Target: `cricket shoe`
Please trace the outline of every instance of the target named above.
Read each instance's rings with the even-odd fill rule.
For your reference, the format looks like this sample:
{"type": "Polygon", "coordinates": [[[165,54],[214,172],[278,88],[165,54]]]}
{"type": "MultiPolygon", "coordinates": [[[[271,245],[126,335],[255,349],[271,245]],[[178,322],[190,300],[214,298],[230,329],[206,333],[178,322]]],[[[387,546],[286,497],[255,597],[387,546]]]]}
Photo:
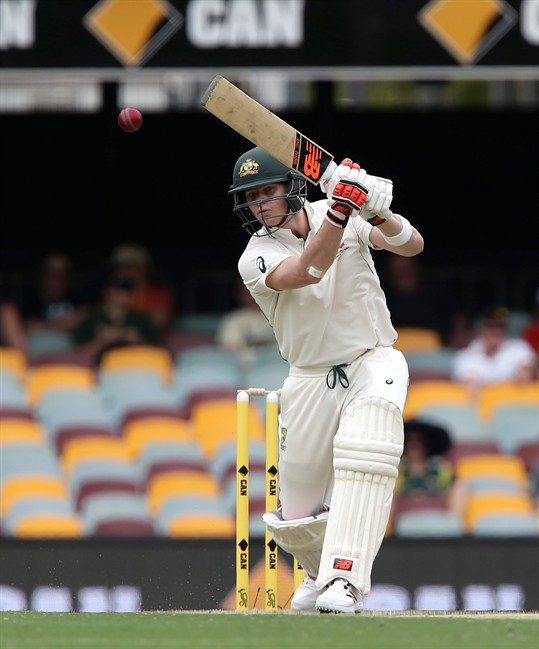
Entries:
{"type": "Polygon", "coordinates": [[[315,586],[315,580],[309,577],[306,577],[297,588],[291,600],[291,609],[296,611],[307,612],[316,612],[315,604],[320,593],[315,586]]]}
{"type": "Polygon", "coordinates": [[[337,578],[332,581],[326,590],[319,595],[316,601],[315,609],[322,613],[351,614],[360,613],[363,609],[362,597],[356,587],[343,578],[337,578]]]}

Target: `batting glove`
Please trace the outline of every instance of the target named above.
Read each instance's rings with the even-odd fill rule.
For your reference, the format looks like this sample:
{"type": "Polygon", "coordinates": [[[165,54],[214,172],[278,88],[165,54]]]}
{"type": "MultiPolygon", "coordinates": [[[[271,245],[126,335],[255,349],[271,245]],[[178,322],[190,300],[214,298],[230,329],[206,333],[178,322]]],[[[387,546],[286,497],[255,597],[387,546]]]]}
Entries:
{"type": "Polygon", "coordinates": [[[346,227],[349,218],[355,218],[360,212],[367,199],[369,191],[366,183],[367,175],[365,170],[361,169],[357,163],[353,163],[350,159],[345,159],[337,169],[334,175],[338,173],[340,174],[333,186],[330,197],[327,202],[329,208],[325,217],[334,225],[342,228],[346,227]]]}
{"type": "Polygon", "coordinates": [[[369,177],[373,180],[369,184],[369,190],[368,197],[361,215],[365,219],[372,225],[378,225],[388,219],[392,214],[390,207],[393,196],[393,183],[391,180],[379,177],[369,177]]]}

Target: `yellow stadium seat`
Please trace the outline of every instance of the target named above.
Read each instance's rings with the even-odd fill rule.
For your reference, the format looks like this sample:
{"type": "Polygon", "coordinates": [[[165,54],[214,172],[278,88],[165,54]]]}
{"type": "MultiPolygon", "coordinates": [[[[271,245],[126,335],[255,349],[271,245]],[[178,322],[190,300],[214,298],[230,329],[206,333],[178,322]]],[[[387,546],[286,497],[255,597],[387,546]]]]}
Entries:
{"type": "Polygon", "coordinates": [[[0,444],[19,443],[30,443],[40,444],[44,442],[46,438],[45,432],[42,426],[38,421],[21,417],[19,418],[4,418],[0,419],[0,444]]]}
{"type": "Polygon", "coordinates": [[[84,528],[82,520],[76,514],[35,514],[19,519],[14,528],[14,536],[18,538],[80,538],[84,536],[84,528]]]}
{"type": "Polygon", "coordinates": [[[476,478],[491,478],[513,480],[526,489],[528,482],[528,476],[524,462],[521,457],[499,453],[493,454],[481,454],[464,456],[457,460],[455,464],[455,474],[458,479],[468,480],[476,478]]]}
{"type": "Polygon", "coordinates": [[[473,493],[467,498],[464,516],[466,529],[469,533],[473,533],[479,520],[486,516],[515,513],[516,514],[531,514],[533,511],[533,503],[528,493],[524,492],[492,492],[481,492],[473,493]]]}
{"type": "Polygon", "coordinates": [[[99,371],[103,373],[130,370],[138,370],[155,372],[165,383],[170,383],[173,379],[173,359],[169,350],[163,347],[148,345],[132,345],[128,346],[111,349],[104,353],[101,359],[99,367],[99,371]]]}
{"type": "MultiPolygon", "coordinates": [[[[193,407],[191,415],[195,435],[202,447],[205,455],[208,459],[212,459],[220,445],[236,441],[237,416],[236,407],[236,402],[229,399],[220,399],[200,403],[193,407]]],[[[250,403],[249,414],[249,439],[265,440],[265,424],[259,410],[254,404],[250,403]]]]}
{"type": "Polygon", "coordinates": [[[175,538],[233,538],[235,535],[235,520],[233,516],[225,514],[205,514],[191,514],[172,518],[167,526],[166,533],[168,537],[175,538]]]}
{"type": "Polygon", "coordinates": [[[70,388],[71,389],[90,389],[95,387],[96,380],[94,371],[90,368],[85,366],[54,364],[49,365],[40,365],[29,369],[27,373],[27,389],[31,403],[36,407],[44,393],[50,390],[70,388]]]}
{"type": "Polygon", "coordinates": [[[13,505],[22,500],[32,498],[55,498],[62,500],[69,498],[69,493],[66,485],[60,477],[53,476],[24,474],[25,475],[18,475],[7,478],[2,482],[2,488],[0,494],[0,511],[2,516],[6,516],[9,512],[13,505]]]}
{"type": "Polygon", "coordinates": [[[21,383],[23,382],[28,366],[27,359],[24,353],[18,349],[10,347],[0,346],[0,370],[10,373],[21,383]]]}
{"type": "Polygon", "coordinates": [[[508,405],[529,404],[536,406],[539,414],[539,380],[527,383],[510,382],[487,383],[482,386],[479,392],[478,399],[478,409],[480,418],[486,422],[490,421],[496,408],[502,406],[508,405]]]}
{"type": "Polygon", "coordinates": [[[65,443],[62,450],[61,463],[63,469],[67,475],[71,474],[76,466],[80,461],[113,459],[122,461],[131,462],[131,458],[125,444],[121,438],[88,435],[88,436],[72,438],[65,443]]]}
{"type": "Polygon", "coordinates": [[[440,334],[434,329],[423,327],[410,327],[397,328],[398,339],[393,346],[404,354],[415,352],[433,350],[438,350],[444,345],[440,334]]]}
{"type": "Polygon", "coordinates": [[[158,514],[164,502],[168,499],[176,496],[197,495],[220,496],[220,487],[218,481],[209,471],[183,470],[158,473],[149,480],[147,486],[147,493],[149,508],[153,515],[158,514]]]}
{"type": "Polygon", "coordinates": [[[140,455],[143,449],[149,444],[154,444],[159,442],[194,441],[194,435],[191,423],[189,421],[173,416],[152,416],[134,420],[124,425],[122,436],[129,454],[132,459],[137,459],[140,455]]]}
{"type": "Polygon", "coordinates": [[[410,384],[404,411],[404,419],[420,416],[421,411],[424,407],[443,404],[468,405],[472,404],[470,393],[464,385],[450,380],[431,380],[427,381],[421,381],[410,384]]]}

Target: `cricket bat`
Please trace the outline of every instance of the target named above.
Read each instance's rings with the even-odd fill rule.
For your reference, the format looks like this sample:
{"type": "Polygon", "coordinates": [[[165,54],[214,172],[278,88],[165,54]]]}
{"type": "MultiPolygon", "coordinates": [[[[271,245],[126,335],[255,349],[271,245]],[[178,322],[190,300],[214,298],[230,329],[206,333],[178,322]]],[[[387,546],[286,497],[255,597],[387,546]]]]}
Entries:
{"type": "Polygon", "coordinates": [[[208,111],[251,142],[260,147],[283,164],[300,175],[314,185],[318,185],[325,174],[330,177],[336,168],[336,163],[332,161],[334,156],[287,123],[222,76],[216,75],[201,98],[200,104],[208,111]]]}

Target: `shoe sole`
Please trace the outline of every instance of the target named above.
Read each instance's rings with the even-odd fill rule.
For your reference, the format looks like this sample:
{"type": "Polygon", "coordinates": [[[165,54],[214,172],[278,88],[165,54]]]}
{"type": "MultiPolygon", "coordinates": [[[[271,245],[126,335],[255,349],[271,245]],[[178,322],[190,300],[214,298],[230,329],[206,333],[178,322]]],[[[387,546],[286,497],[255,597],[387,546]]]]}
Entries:
{"type": "Polygon", "coordinates": [[[334,608],[327,607],[321,606],[317,606],[316,611],[322,614],[358,614],[362,612],[363,608],[357,609],[338,610],[334,608]]]}

